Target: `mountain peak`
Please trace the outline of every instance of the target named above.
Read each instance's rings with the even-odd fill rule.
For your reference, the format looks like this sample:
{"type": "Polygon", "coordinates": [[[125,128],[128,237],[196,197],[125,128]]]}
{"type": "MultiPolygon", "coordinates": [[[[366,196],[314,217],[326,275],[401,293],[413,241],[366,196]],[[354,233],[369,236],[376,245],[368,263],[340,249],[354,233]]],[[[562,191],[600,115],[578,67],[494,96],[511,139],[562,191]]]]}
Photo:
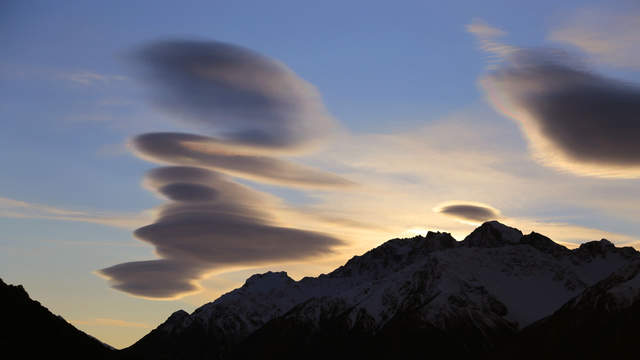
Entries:
{"type": "Polygon", "coordinates": [[[295,281],[291,278],[288,275],[286,271],[276,272],[269,271],[261,274],[255,274],[248,278],[242,288],[249,289],[255,291],[268,291],[274,289],[283,287],[289,285],[295,281]]]}
{"type": "Polygon", "coordinates": [[[183,321],[190,315],[185,311],[181,309],[171,314],[169,318],[157,328],[167,332],[171,332],[175,328],[181,325],[183,321]]]}
{"type": "Polygon", "coordinates": [[[167,322],[177,322],[182,321],[185,317],[189,315],[185,310],[180,309],[171,314],[171,315],[167,320],[167,322]]]}
{"type": "MultiPolygon", "coordinates": [[[[520,230],[491,220],[478,227],[460,243],[446,232],[429,232],[424,236],[392,239],[352,259],[329,274],[304,278],[296,283],[286,272],[268,272],[251,276],[244,285],[197,309],[190,316],[181,311],[174,313],[168,321],[170,332],[153,332],[125,351],[134,358],[235,358],[242,359],[265,357],[291,359],[305,356],[315,358],[338,357],[401,358],[420,349],[429,348],[430,354],[451,356],[451,349],[464,349],[465,355],[483,353],[504,340],[511,341],[512,335],[552,314],[584,291],[640,256],[633,248],[617,248],[607,240],[594,241],[572,251],[533,231],[524,237],[520,230]],[[389,349],[389,356],[379,356],[376,346],[385,347],[399,339],[406,342],[389,349]],[[331,348],[335,343],[346,348],[331,348]]],[[[640,296],[639,264],[612,278],[603,291],[593,292],[598,299],[614,299],[607,304],[621,305],[634,303],[640,296]]]]}
{"type": "Polygon", "coordinates": [[[593,241],[582,243],[576,251],[581,254],[588,255],[593,255],[591,256],[599,255],[603,256],[607,254],[607,253],[611,251],[615,251],[616,249],[615,245],[607,239],[602,239],[598,241],[593,241]]]}
{"type": "Polygon", "coordinates": [[[556,243],[549,238],[543,235],[536,232],[531,232],[521,238],[520,243],[523,244],[527,244],[543,252],[556,256],[564,255],[571,251],[565,247],[561,245],[556,243]]]}
{"type": "Polygon", "coordinates": [[[515,228],[503,224],[495,220],[486,222],[477,228],[462,241],[462,245],[468,247],[498,247],[510,244],[519,243],[523,235],[521,231],[515,228]]]}

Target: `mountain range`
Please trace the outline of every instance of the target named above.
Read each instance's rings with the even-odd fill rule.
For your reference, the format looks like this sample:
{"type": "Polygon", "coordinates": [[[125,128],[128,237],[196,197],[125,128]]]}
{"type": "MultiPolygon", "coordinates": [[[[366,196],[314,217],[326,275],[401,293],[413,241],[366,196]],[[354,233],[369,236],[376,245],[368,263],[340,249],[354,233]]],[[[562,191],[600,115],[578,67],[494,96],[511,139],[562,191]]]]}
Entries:
{"type": "MultiPolygon", "coordinates": [[[[118,359],[199,359],[390,358],[469,357],[499,359],[514,358],[600,358],[614,354],[622,358],[634,358],[636,333],[640,327],[640,253],[630,247],[617,247],[607,240],[591,241],[571,250],[536,232],[525,235],[520,231],[495,221],[483,223],[460,242],[447,233],[430,232],[425,236],[390,240],[360,256],[356,256],[330,273],[295,281],[284,272],[269,272],[251,276],[244,285],[197,309],[190,314],[182,310],[176,311],[164,322],[130,347],[115,352],[100,344],[95,353],[118,359]]],[[[32,334],[29,341],[37,341],[38,336],[32,334]]],[[[38,321],[53,321],[44,317],[38,321]]]]}

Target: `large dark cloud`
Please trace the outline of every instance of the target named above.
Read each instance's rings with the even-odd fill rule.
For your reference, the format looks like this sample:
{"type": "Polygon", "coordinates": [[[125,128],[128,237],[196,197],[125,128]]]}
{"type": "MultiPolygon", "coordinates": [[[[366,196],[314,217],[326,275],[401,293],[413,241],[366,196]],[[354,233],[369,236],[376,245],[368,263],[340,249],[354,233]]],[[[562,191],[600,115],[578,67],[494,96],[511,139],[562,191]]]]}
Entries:
{"type": "Polygon", "coordinates": [[[110,279],[114,288],[139,296],[154,298],[170,298],[197,290],[196,281],[206,273],[225,266],[254,265],[312,257],[329,253],[331,248],[341,244],[339,240],[325,234],[276,225],[268,210],[270,198],[245,186],[235,183],[224,175],[200,168],[182,166],[159,168],[151,171],[145,180],[146,186],[173,201],[160,208],[154,223],[138,229],[134,233],[137,238],[153,245],[162,260],[134,262],[126,263],[100,270],[100,274],[110,279]]]}
{"type": "Polygon", "coordinates": [[[586,70],[584,65],[579,64],[562,53],[546,51],[518,50],[514,53],[501,68],[486,76],[482,82],[492,102],[498,110],[518,121],[540,159],[551,164],[587,175],[620,176],[639,176],[640,171],[640,86],[603,77],[586,70]]]}
{"type": "Polygon", "coordinates": [[[501,218],[500,217],[500,212],[497,210],[487,205],[473,203],[449,203],[436,208],[435,211],[455,218],[459,220],[476,223],[480,223],[501,218]]]}
{"type": "Polygon", "coordinates": [[[138,155],[152,161],[177,165],[187,165],[210,168],[237,176],[279,185],[305,187],[341,187],[352,183],[336,175],[304,166],[274,156],[304,152],[321,142],[335,127],[335,123],[325,108],[318,93],[313,86],[300,78],[282,63],[241,47],[220,42],[188,41],[159,41],[139,49],[133,57],[150,89],[156,104],[174,116],[181,122],[206,135],[179,133],[152,133],[140,135],[131,140],[131,145],[138,155]]]}
{"type": "Polygon", "coordinates": [[[212,41],[189,41],[182,40],[157,42],[139,49],[135,56],[145,78],[151,85],[156,104],[185,120],[197,125],[205,131],[219,134],[226,139],[254,146],[284,148],[303,146],[323,137],[334,127],[334,122],[323,105],[320,96],[313,86],[300,78],[283,64],[250,50],[234,45],[212,41]]]}
{"type": "Polygon", "coordinates": [[[153,170],[146,177],[144,186],[169,200],[167,204],[159,208],[154,222],[135,231],[135,237],[154,246],[156,254],[162,259],[124,263],[100,270],[99,274],[108,278],[114,288],[138,296],[154,298],[174,298],[198,289],[197,281],[208,273],[223,268],[299,260],[328,253],[342,241],[321,233],[294,228],[278,223],[269,210],[275,208],[273,198],[236,182],[221,173],[279,185],[318,188],[347,187],[351,182],[341,177],[291,162],[277,157],[288,154],[300,154],[322,141],[335,127],[315,88],[279,62],[238,46],[216,42],[182,41],[163,41],[141,48],[134,57],[151,89],[155,104],[202,134],[170,133],[148,133],[131,139],[131,147],[138,156],[151,161],[179,166],[166,167],[153,170]]]}

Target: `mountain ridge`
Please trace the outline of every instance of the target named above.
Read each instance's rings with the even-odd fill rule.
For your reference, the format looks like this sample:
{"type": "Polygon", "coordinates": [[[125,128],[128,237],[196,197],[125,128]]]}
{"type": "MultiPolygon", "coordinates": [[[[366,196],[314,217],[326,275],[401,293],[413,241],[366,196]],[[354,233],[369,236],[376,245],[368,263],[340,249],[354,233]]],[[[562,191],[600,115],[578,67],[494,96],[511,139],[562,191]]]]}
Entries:
{"type": "Polygon", "coordinates": [[[359,256],[355,256],[330,273],[295,281],[282,271],[252,275],[244,285],[197,309],[169,328],[161,326],[123,352],[133,358],[251,358],[267,352],[274,358],[295,358],[311,347],[324,356],[354,352],[347,339],[360,339],[354,342],[374,350],[368,356],[375,356],[395,347],[388,344],[388,337],[404,345],[394,351],[404,351],[416,344],[405,341],[417,334],[437,337],[442,347],[432,343],[434,352],[460,349],[466,354],[491,352],[508,338],[514,336],[530,325],[551,315],[574,297],[640,256],[634,248],[617,248],[607,240],[593,241],[571,250],[538,233],[523,234],[517,229],[493,221],[484,223],[461,241],[455,240],[449,233],[433,232],[407,239],[393,239],[359,256]],[[325,349],[328,343],[339,344],[332,350],[325,349]],[[407,328],[413,329],[403,337],[399,336],[407,328]]]}
{"type": "Polygon", "coordinates": [[[0,315],[3,320],[3,325],[0,331],[0,349],[7,353],[19,353],[22,358],[81,358],[104,359],[111,357],[113,348],[101,342],[95,338],[77,329],[59,315],[55,315],[37,301],[31,299],[22,285],[9,285],[0,279],[0,315]]]}
{"type": "Polygon", "coordinates": [[[7,285],[0,281],[0,296],[9,324],[16,323],[18,331],[5,327],[2,338],[5,350],[17,345],[37,352],[31,357],[45,357],[51,354],[64,358],[129,359],[324,359],[328,357],[346,359],[366,357],[372,359],[442,357],[465,358],[471,356],[490,359],[579,357],[593,360],[612,354],[627,359],[635,350],[635,334],[640,328],[640,253],[631,247],[617,247],[606,239],[587,242],[574,249],[569,249],[536,232],[526,234],[495,221],[482,224],[460,242],[445,232],[429,232],[424,236],[392,239],[352,259],[327,274],[294,280],[284,271],[250,275],[243,285],[198,308],[190,314],[183,310],[175,311],[161,324],[130,347],[116,351],[83,333],[30,298],[23,287],[7,285]]]}

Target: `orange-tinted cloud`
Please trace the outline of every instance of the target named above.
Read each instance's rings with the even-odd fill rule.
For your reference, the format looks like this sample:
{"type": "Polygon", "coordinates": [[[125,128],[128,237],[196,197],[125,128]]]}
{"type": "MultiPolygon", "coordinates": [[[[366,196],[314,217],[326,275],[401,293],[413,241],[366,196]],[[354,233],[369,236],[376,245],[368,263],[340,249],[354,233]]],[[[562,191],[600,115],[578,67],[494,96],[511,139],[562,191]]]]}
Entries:
{"type": "Polygon", "coordinates": [[[467,202],[449,202],[439,206],[434,209],[435,212],[441,213],[461,221],[476,224],[482,223],[491,220],[495,220],[501,218],[500,212],[496,209],[490,206],[484,204],[467,202]]]}

